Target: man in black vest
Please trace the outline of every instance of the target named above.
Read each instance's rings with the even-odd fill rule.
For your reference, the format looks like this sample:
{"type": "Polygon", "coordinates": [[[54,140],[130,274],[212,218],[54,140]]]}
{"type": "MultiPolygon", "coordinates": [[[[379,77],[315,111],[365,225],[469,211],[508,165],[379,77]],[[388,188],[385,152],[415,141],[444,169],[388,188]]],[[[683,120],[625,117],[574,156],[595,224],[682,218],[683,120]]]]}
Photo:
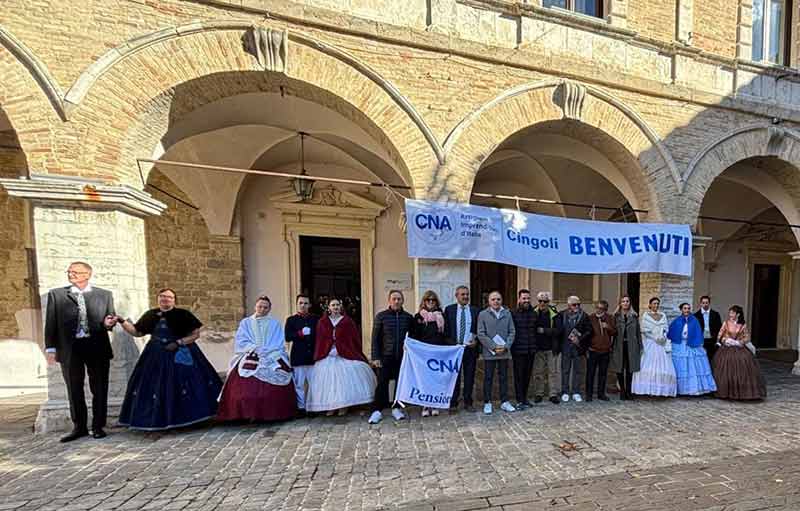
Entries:
{"type": "Polygon", "coordinates": [[[465,346],[460,370],[455,386],[451,402],[451,408],[457,408],[460,393],[463,395],[464,407],[466,411],[474,412],[472,396],[473,392],[477,358],[480,350],[477,339],[477,318],[480,311],[476,306],[470,304],[470,290],[465,286],[458,286],[455,291],[456,303],[447,306],[444,313],[445,321],[445,336],[451,344],[465,346]],[[459,392],[461,388],[462,374],[463,376],[463,392],[459,392]]]}
{"type": "Polygon", "coordinates": [[[103,430],[106,424],[110,360],[113,356],[108,332],[116,323],[112,292],[89,285],[92,274],[92,267],[84,262],[73,262],[68,268],[67,275],[70,286],[49,290],[47,297],[45,331],[45,345],[49,364],[60,363],[68,394],[71,418],[74,425],[72,432],[62,438],[61,442],[68,442],[89,435],[86,400],[84,390],[84,375],[88,372],[90,389],[92,394],[92,437],[101,439],[107,435],[103,430]]]}
{"type": "Polygon", "coordinates": [[[293,370],[293,377],[297,398],[297,407],[301,414],[305,412],[306,383],[310,383],[314,365],[315,336],[319,316],[310,313],[310,299],[307,295],[301,294],[296,297],[297,314],[289,317],[285,323],[285,336],[286,342],[291,343],[290,363],[293,370]]]}
{"type": "Polygon", "coordinates": [[[721,315],[710,307],[710,296],[703,295],[700,299],[700,309],[694,315],[699,322],[703,332],[704,342],[704,346],[709,360],[712,360],[717,348],[716,344],[718,335],[722,325],[721,315]]]}

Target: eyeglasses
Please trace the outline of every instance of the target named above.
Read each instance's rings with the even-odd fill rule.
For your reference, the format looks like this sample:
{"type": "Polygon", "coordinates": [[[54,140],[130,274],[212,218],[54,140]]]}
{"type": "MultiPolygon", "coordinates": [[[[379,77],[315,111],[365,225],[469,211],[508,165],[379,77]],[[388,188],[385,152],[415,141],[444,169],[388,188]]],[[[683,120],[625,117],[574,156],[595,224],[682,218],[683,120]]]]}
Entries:
{"type": "Polygon", "coordinates": [[[437,299],[433,298],[426,298],[425,301],[428,302],[434,302],[434,303],[438,301],[437,299]]]}

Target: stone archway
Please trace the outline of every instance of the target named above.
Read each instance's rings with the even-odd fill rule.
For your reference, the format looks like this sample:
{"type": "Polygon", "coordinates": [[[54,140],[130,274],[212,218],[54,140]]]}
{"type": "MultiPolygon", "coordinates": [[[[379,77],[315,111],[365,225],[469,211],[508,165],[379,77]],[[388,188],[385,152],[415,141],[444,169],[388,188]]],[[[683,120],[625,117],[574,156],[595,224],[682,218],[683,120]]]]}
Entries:
{"type": "Polygon", "coordinates": [[[206,23],[203,28],[183,33],[179,30],[118,59],[95,80],[82,84],[87,90],[81,91],[79,104],[71,109],[71,124],[87,132],[86,146],[96,148],[91,153],[76,156],[78,167],[91,168],[107,177],[137,186],[141,184],[136,167],[136,158],[149,158],[161,138],[176,119],[200,105],[229,93],[223,89],[231,84],[239,93],[272,90],[291,93],[293,88],[308,86],[310,99],[334,97],[338,100],[337,110],[360,121],[367,120],[380,140],[394,149],[398,164],[406,167],[415,180],[422,180],[440,158],[441,150],[419,115],[394,87],[368,68],[341,51],[297,33],[283,33],[286,55],[282,67],[265,66],[243,48],[243,38],[254,29],[243,24],[231,26],[206,23]],[[198,102],[182,112],[173,109],[172,98],[181,87],[193,88],[198,102]],[[108,112],[113,121],[96,117],[98,112],[108,112]],[[219,76],[231,78],[225,83],[215,80],[219,76]],[[109,112],[109,98],[114,98],[113,110],[109,112]],[[260,75],[257,81],[247,76],[260,75]],[[104,129],[93,129],[102,123],[104,129]]]}
{"type": "Polygon", "coordinates": [[[634,111],[609,94],[599,89],[571,81],[553,80],[524,85],[503,93],[468,116],[451,132],[445,143],[447,161],[437,176],[435,185],[431,191],[433,195],[454,197],[460,200],[467,200],[475,177],[484,162],[499,144],[515,133],[539,123],[567,119],[596,129],[618,142],[637,162],[639,169],[629,171],[625,176],[643,207],[652,210],[647,219],[654,220],[664,217],[662,202],[666,196],[673,197],[677,192],[680,177],[674,162],[657,135],[634,111]]]}

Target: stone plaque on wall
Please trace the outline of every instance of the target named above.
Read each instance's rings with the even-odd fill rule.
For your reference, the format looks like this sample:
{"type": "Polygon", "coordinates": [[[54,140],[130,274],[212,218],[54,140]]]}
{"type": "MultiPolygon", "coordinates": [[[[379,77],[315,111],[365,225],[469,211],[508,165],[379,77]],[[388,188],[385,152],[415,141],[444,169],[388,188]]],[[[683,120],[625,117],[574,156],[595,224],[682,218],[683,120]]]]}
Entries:
{"type": "Polygon", "coordinates": [[[403,291],[412,290],[413,288],[413,279],[411,273],[388,272],[384,274],[384,290],[387,292],[392,289],[398,289],[403,291]]]}

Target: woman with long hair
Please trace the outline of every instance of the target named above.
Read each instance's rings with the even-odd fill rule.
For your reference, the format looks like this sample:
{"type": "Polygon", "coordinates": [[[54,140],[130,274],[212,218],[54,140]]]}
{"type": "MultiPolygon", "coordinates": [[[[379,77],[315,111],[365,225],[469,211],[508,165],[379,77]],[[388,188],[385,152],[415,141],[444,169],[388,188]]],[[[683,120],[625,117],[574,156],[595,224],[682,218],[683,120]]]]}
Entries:
{"type": "Polygon", "coordinates": [[[632,388],[632,381],[635,374],[639,372],[642,348],[642,335],[638,315],[632,306],[631,300],[628,295],[623,295],[620,299],[618,307],[614,317],[617,332],[612,351],[610,369],[616,373],[620,389],[620,399],[625,400],[633,399],[632,388]]]}
{"type": "Polygon", "coordinates": [[[339,416],[345,415],[349,407],[373,402],[377,379],[362,351],[360,331],[354,321],[342,313],[342,302],[337,298],[331,298],[325,315],[319,320],[316,333],[314,358],[315,362],[307,396],[306,409],[310,412],[326,412],[329,416],[338,411],[339,416]]]}
{"type": "Polygon", "coordinates": [[[659,312],[660,298],[654,297],[649,300],[648,310],[641,315],[640,323],[643,341],[643,351],[639,371],[633,375],[632,390],[633,394],[668,397],[675,397],[677,390],[677,385],[675,369],[671,355],[672,348],[671,343],[667,337],[668,322],[665,313],[659,312]]]}
{"type": "MultiPolygon", "coordinates": [[[[440,302],[436,293],[431,290],[427,290],[423,295],[417,312],[414,317],[413,327],[410,336],[415,339],[428,344],[437,345],[446,345],[446,340],[444,330],[445,324],[440,302]]],[[[425,417],[432,415],[437,417],[440,411],[436,408],[423,407],[421,415],[425,417]]]]}
{"type": "Polygon", "coordinates": [[[718,337],[718,343],[719,347],[713,360],[714,376],[718,387],[716,396],[723,399],[742,400],[760,400],[766,398],[766,386],[755,356],[755,348],[752,343],[749,330],[746,326],[742,307],[734,305],[728,310],[728,318],[723,324],[718,337]]]}

